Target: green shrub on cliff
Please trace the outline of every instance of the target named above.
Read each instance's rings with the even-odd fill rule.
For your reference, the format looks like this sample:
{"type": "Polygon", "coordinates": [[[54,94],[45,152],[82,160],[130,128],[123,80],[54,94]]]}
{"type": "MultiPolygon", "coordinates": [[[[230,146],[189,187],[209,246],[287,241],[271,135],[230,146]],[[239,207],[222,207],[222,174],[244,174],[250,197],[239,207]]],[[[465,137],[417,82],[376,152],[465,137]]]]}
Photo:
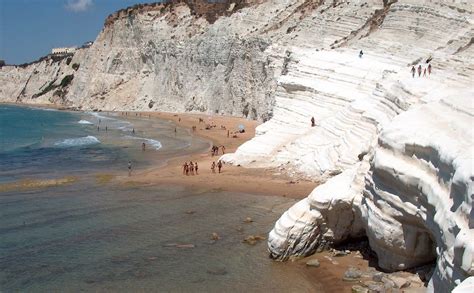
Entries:
{"type": "Polygon", "coordinates": [[[72,74],[70,75],[66,75],[62,80],[60,84],[61,87],[65,87],[69,85],[73,79],[74,77],[74,75],[72,74]]]}

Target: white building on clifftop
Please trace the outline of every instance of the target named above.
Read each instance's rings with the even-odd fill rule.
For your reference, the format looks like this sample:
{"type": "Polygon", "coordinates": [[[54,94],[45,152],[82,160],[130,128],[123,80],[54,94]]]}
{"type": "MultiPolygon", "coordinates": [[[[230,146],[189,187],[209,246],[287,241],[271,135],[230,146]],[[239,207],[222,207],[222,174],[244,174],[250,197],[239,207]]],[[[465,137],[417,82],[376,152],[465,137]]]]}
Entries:
{"type": "Polygon", "coordinates": [[[74,53],[77,49],[76,47],[61,47],[59,48],[53,48],[51,53],[55,55],[62,54],[70,54],[74,53]]]}

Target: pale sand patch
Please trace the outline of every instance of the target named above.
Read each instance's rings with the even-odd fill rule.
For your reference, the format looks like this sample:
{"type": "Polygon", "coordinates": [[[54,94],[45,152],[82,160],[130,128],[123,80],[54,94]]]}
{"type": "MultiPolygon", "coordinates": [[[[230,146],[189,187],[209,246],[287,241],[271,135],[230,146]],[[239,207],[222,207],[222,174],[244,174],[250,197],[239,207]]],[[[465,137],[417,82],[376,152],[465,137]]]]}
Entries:
{"type": "MultiPolygon", "coordinates": [[[[216,162],[222,154],[221,148],[218,156],[211,156],[210,148],[207,152],[203,153],[186,155],[178,158],[172,158],[164,167],[151,168],[141,171],[134,171],[131,177],[122,176],[117,179],[124,184],[132,180],[134,185],[140,183],[147,185],[161,184],[166,185],[178,185],[201,189],[215,189],[256,194],[280,196],[295,198],[305,198],[319,183],[303,180],[297,180],[281,174],[277,170],[246,168],[224,164],[221,173],[212,173],[210,168],[213,161],[216,162]],[[183,175],[182,165],[186,162],[198,162],[199,168],[199,175],[183,175]]],[[[233,117],[198,114],[181,114],[154,112],[141,112],[139,117],[158,118],[171,121],[178,127],[190,130],[191,134],[210,140],[216,146],[225,146],[225,153],[233,152],[243,143],[254,137],[256,128],[260,122],[233,117]],[[235,133],[240,125],[244,125],[246,133],[235,133]],[[217,126],[206,130],[206,124],[213,124],[217,126]],[[196,131],[192,130],[192,126],[196,126],[196,131]],[[200,117],[204,122],[199,122],[200,117]],[[229,129],[229,138],[227,135],[229,129]]],[[[129,117],[135,117],[135,112],[131,112],[129,117]]]]}

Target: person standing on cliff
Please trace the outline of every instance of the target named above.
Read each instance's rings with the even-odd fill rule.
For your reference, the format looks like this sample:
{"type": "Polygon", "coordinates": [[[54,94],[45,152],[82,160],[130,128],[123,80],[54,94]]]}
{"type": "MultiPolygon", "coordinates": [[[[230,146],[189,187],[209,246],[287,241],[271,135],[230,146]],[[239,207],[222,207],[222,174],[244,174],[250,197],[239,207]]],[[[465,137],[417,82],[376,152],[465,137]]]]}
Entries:
{"type": "Polygon", "coordinates": [[[411,73],[412,71],[412,77],[414,78],[416,71],[415,66],[412,66],[411,73]]]}

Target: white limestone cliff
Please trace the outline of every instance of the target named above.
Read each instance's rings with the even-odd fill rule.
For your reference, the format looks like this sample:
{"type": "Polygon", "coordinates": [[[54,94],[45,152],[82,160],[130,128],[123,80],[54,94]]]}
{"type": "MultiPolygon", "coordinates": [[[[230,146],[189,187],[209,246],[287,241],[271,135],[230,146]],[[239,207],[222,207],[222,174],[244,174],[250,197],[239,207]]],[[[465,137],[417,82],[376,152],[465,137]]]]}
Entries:
{"type": "Polygon", "coordinates": [[[267,121],[257,128],[256,137],[222,160],[247,167],[265,167],[276,168],[293,176],[326,182],[284,214],[270,233],[269,248],[272,258],[285,259],[292,255],[306,255],[321,247],[363,235],[368,236],[371,247],[379,257],[379,265],[388,270],[400,270],[436,260],[436,270],[430,285],[433,291],[446,291],[473,274],[472,145],[473,105],[472,78],[474,71],[474,24],[472,3],[467,0],[446,1],[384,0],[345,1],[341,0],[273,0],[237,1],[197,8],[198,1],[174,1],[168,5],[155,4],[126,9],[111,15],[93,45],[76,53],[71,61],[47,59],[24,67],[4,66],[0,69],[0,102],[53,103],[82,109],[183,111],[225,114],[267,121]],[[430,59],[434,70],[430,76],[412,78],[410,71],[412,64],[425,66],[430,59]],[[67,75],[74,75],[69,85],[60,86],[67,75]],[[315,117],[316,127],[310,125],[310,117],[315,117]],[[71,68],[74,63],[80,65],[77,71],[71,68]]]}
{"type": "Polygon", "coordinates": [[[398,116],[381,131],[370,171],[366,176],[366,184],[360,206],[367,236],[372,247],[379,257],[379,265],[388,270],[405,269],[426,263],[436,259],[436,268],[431,285],[439,291],[451,291],[452,287],[474,273],[474,220],[472,206],[474,195],[474,148],[473,143],[474,131],[472,127],[474,120],[474,109],[472,101],[473,90],[444,98],[439,101],[416,107],[398,116]]]}
{"type": "Polygon", "coordinates": [[[333,50],[316,50],[306,47],[293,48],[287,74],[279,77],[272,119],[258,127],[256,137],[239,148],[235,154],[225,155],[222,159],[230,163],[251,167],[274,167],[297,176],[318,180],[330,179],[282,215],[269,235],[268,245],[271,257],[283,260],[293,255],[307,255],[330,243],[339,243],[353,237],[367,235],[372,249],[378,254],[380,267],[390,271],[407,269],[435,261],[437,266],[428,289],[445,293],[473,274],[474,234],[472,201],[474,122],[472,79],[474,71],[472,42],[474,35],[473,10],[454,9],[443,2],[398,1],[387,7],[385,18],[375,31],[365,37],[364,29],[353,33],[350,40],[342,38],[344,45],[333,50]],[[437,69],[427,78],[412,78],[409,72],[412,65],[423,62],[432,58],[431,64],[437,69]],[[361,58],[356,57],[360,48],[366,53],[361,58]],[[310,119],[313,115],[317,125],[311,128],[310,119]],[[406,140],[407,147],[402,151],[399,144],[406,140]]]}
{"type": "Polygon", "coordinates": [[[85,52],[85,49],[80,49],[72,56],[47,56],[38,61],[32,63],[28,65],[8,66],[3,66],[0,70],[0,102],[22,103],[33,104],[65,104],[65,97],[68,93],[71,83],[74,79],[74,75],[85,52]]]}

